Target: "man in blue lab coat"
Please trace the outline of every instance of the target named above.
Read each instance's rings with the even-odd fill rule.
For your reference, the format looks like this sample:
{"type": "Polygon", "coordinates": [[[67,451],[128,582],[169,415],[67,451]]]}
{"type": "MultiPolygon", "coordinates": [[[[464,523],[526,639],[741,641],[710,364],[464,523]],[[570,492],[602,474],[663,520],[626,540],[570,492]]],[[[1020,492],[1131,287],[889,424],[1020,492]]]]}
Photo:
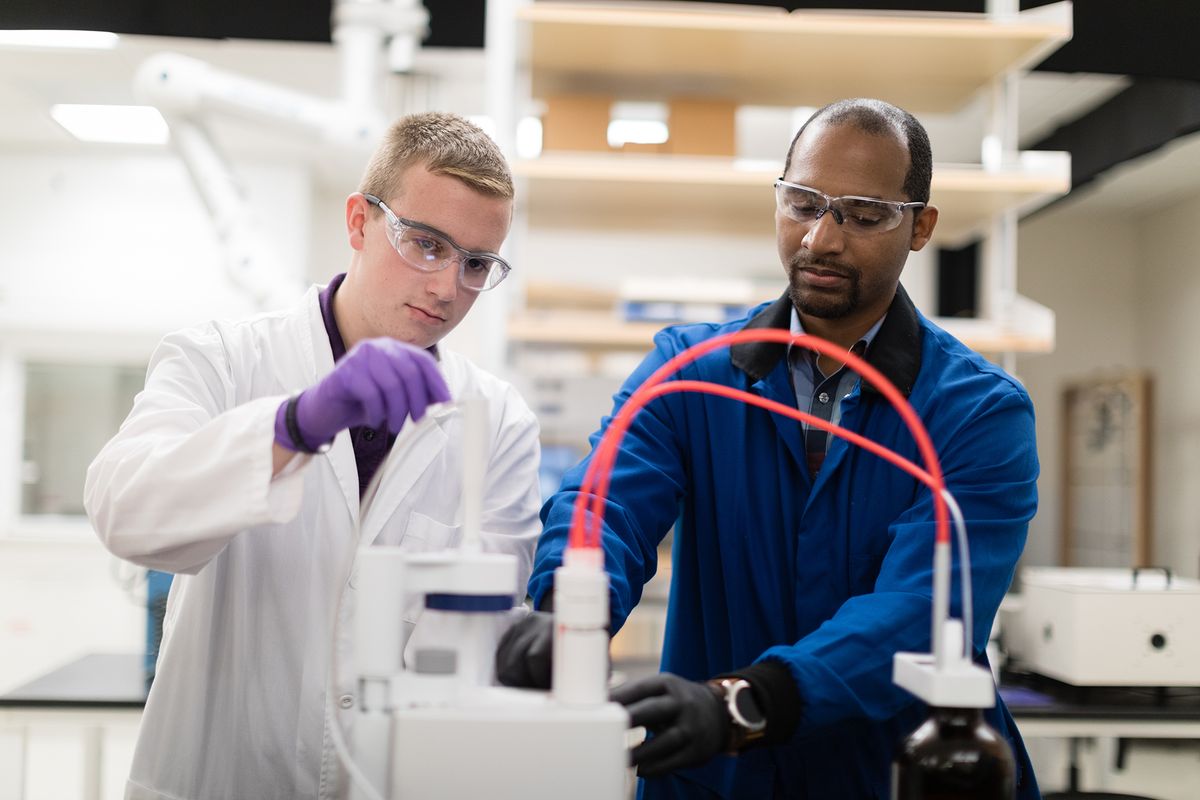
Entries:
{"type": "MultiPolygon", "coordinates": [[[[929,489],[905,472],[823,431],[728,399],[692,393],[659,397],[636,416],[614,467],[603,533],[614,632],[623,624],[656,569],[657,545],[676,523],[662,674],[628,683],[613,693],[650,735],[633,753],[647,798],[882,798],[889,795],[890,766],[897,744],[925,718],[926,708],[891,680],[895,652],[930,650],[934,507],[929,489]]],[[[905,394],[931,434],[949,488],[962,507],[970,537],[976,661],[986,665],[983,647],[1002,596],[1008,588],[1036,506],[1037,459],[1032,405],[1020,384],[920,315],[898,281],[908,254],[928,244],[939,215],[928,203],[933,162],[926,132],[911,114],[878,100],[847,100],[820,109],[795,135],[776,192],[777,247],[790,284],[782,296],[735,323],[678,325],[658,333],[653,350],[617,394],[614,415],[649,374],[682,350],[728,331],[769,328],[811,333],[861,354],[905,394]]],[[[889,402],[835,360],[780,343],[748,343],[714,351],[681,370],[677,378],[708,381],[748,391],[831,420],[920,463],[913,437],[889,402]]],[[[537,608],[545,609],[567,537],[573,506],[592,452],[541,510],[544,525],[529,589],[537,608]]],[[[514,684],[545,683],[549,618],[535,613],[510,632],[497,655],[501,679],[514,684]]],[[[985,715],[1015,751],[1017,797],[1038,798],[1037,786],[1016,727],[1000,699],[985,715]]]]}

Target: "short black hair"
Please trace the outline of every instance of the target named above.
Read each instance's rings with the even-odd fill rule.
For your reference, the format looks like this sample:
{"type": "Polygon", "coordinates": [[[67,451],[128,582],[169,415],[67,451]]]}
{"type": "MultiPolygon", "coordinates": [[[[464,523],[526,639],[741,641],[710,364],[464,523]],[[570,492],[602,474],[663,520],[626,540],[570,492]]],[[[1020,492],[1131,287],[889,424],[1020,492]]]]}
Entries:
{"type": "Polygon", "coordinates": [[[882,136],[902,134],[909,153],[910,163],[904,180],[903,191],[910,201],[929,203],[932,172],[932,155],[928,134],[922,125],[911,113],[884,101],[866,98],[855,98],[837,101],[819,109],[802,125],[792,141],[785,160],[785,175],[790,165],[796,144],[808,126],[818,121],[831,125],[848,124],[867,134],[882,136]]]}

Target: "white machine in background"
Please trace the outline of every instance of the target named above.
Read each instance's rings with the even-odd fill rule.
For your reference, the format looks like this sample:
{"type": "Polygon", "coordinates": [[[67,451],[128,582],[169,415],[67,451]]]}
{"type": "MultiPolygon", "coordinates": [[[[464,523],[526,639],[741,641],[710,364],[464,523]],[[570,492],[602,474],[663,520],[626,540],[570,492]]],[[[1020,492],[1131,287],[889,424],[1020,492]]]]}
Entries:
{"type": "Polygon", "coordinates": [[[1021,602],[1005,615],[1004,634],[1009,652],[1031,671],[1077,686],[1135,686],[1158,687],[1200,686],[1200,581],[1175,577],[1163,569],[1054,568],[1038,567],[1021,570],[1021,602]]]}
{"type": "Polygon", "coordinates": [[[483,443],[482,408],[469,400],[464,403],[467,454],[464,480],[463,541],[458,548],[432,553],[408,553],[397,547],[367,547],[359,550],[354,642],[359,704],[353,727],[353,766],[362,774],[350,784],[353,800],[419,800],[473,798],[525,800],[620,800],[627,796],[628,715],[622,706],[608,701],[608,582],[599,548],[568,549],[555,577],[555,628],[552,689],[548,692],[493,686],[496,634],[512,611],[518,569],[514,555],[483,552],[479,543],[483,453],[473,454],[474,443],[483,443]],[[413,596],[422,598],[432,635],[417,634],[410,645],[401,612],[413,596]]]}

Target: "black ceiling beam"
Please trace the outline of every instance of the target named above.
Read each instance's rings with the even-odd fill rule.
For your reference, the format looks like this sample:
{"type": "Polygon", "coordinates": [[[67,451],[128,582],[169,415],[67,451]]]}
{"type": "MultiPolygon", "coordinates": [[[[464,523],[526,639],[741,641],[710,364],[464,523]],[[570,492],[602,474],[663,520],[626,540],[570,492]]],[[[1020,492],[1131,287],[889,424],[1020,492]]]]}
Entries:
{"type": "MultiPolygon", "coordinates": [[[[0,0],[0,29],[70,29],[111,31],[119,34],[173,36],[215,39],[231,38],[315,42],[331,42],[331,0],[0,0]]],[[[433,47],[481,47],[484,39],[485,0],[426,0],[425,5],[430,12],[430,33],[423,45],[433,47]]]]}
{"type": "Polygon", "coordinates": [[[1062,126],[1030,148],[1036,150],[1061,150],[1071,152],[1072,192],[1085,185],[1107,170],[1123,162],[1149,154],[1179,137],[1200,131],[1200,82],[1150,78],[1142,78],[1103,104],[1073,121],[1062,126]]]}
{"type": "MultiPolygon", "coordinates": [[[[72,28],[133,34],[330,42],[331,0],[0,0],[0,28],[72,28]]],[[[1074,0],[1074,38],[1050,56],[1036,69],[1063,72],[1086,72],[1194,80],[1200,81],[1200,59],[1193,57],[1195,33],[1200,30],[1200,3],[1186,0],[1074,0]]],[[[431,34],[424,44],[433,47],[479,47],[483,44],[486,0],[423,0],[431,15],[431,34]]],[[[886,11],[915,10],[977,13],[986,10],[986,0],[810,0],[804,3],[785,0],[742,0],[743,4],[798,8],[856,9],[886,11]]],[[[1019,0],[1021,9],[1035,8],[1057,0],[1019,0]]],[[[727,3],[732,0],[700,0],[727,3]]]]}

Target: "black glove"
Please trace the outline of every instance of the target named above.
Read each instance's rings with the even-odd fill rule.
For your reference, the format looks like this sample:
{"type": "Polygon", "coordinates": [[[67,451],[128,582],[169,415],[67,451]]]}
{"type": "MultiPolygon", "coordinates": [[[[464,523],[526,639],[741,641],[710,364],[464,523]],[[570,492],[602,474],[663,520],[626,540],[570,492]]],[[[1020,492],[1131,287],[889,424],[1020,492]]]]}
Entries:
{"type": "Polygon", "coordinates": [[[554,627],[553,614],[543,611],[534,611],[513,625],[505,632],[498,645],[496,656],[496,672],[499,682],[509,686],[523,688],[550,689],[552,672],[552,652],[554,627]]]}
{"type": "Polygon", "coordinates": [[[631,760],[641,778],[657,777],[681,768],[698,765],[723,752],[730,736],[731,722],[723,701],[715,688],[706,683],[690,681],[668,672],[622,684],[609,694],[612,700],[625,706],[631,716],[631,727],[644,726],[650,738],[633,749],[631,760]]]}

